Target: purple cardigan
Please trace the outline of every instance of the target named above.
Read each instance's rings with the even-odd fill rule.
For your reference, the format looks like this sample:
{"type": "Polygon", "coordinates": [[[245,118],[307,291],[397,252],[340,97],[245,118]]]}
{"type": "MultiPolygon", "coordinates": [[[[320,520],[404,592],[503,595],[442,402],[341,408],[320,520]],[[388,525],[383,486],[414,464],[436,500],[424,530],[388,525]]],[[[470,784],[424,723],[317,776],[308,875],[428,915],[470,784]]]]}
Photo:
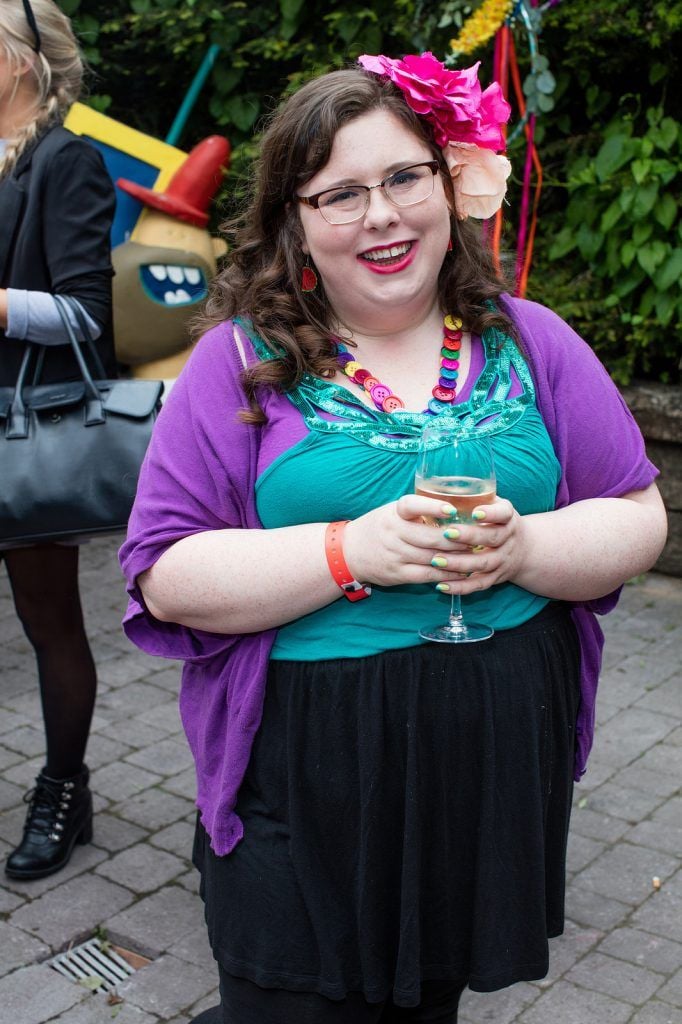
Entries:
{"type": "MultiPolygon", "coordinates": [[[[238,344],[250,362],[256,358],[243,333],[239,345],[229,322],[209,331],[195,349],[160,414],[142,470],[127,539],[119,553],[131,600],[123,624],[129,638],[150,654],[184,661],[179,709],[197,769],[197,805],[216,854],[228,854],[243,836],[243,825],[233,810],[261,718],[267,668],[275,630],[243,635],[215,634],[155,620],[145,607],[135,580],[174,542],[192,533],[229,527],[262,528],[255,508],[255,480],[268,463],[267,426],[255,427],[236,420],[236,412],[247,405],[240,384],[242,361],[238,344]]],[[[614,385],[590,349],[554,312],[531,302],[504,297],[504,305],[519,328],[535,380],[538,404],[563,470],[557,497],[557,508],[590,497],[616,496],[647,487],[658,473],[646,457],[641,434],[614,385]]],[[[593,739],[595,700],[604,637],[593,614],[610,612],[619,597],[617,592],[599,600],[575,605],[572,612],[580,637],[582,661],[581,699],[577,727],[576,779],[582,776],[593,739]]],[[[300,414],[284,395],[263,395],[266,413],[285,419],[294,444],[306,433],[300,414]]]]}

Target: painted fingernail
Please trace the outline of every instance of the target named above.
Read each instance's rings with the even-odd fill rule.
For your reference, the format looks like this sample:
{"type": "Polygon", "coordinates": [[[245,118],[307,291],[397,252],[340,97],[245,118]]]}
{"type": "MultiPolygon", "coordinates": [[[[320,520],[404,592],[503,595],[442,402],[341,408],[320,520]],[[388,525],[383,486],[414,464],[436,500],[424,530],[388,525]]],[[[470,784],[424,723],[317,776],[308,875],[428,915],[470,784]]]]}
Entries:
{"type": "Polygon", "coordinates": [[[435,587],[436,590],[442,593],[450,593],[450,588],[449,584],[445,583],[438,583],[435,587]]]}
{"type": "Polygon", "coordinates": [[[454,540],[458,539],[460,535],[459,529],[449,528],[444,531],[444,536],[450,540],[454,540]]]}
{"type": "Polygon", "coordinates": [[[457,515],[457,509],[453,506],[449,504],[445,504],[441,506],[441,510],[443,514],[448,516],[453,517],[457,515]]]}
{"type": "Polygon", "coordinates": [[[485,510],[478,510],[474,511],[472,515],[472,519],[477,520],[482,520],[485,518],[486,514],[485,510]]]}
{"type": "Polygon", "coordinates": [[[431,566],[439,568],[446,568],[448,564],[446,558],[439,556],[434,556],[431,561],[431,566]]]}
{"type": "Polygon", "coordinates": [[[472,553],[479,553],[485,550],[485,546],[483,545],[476,545],[471,548],[472,553]]]}

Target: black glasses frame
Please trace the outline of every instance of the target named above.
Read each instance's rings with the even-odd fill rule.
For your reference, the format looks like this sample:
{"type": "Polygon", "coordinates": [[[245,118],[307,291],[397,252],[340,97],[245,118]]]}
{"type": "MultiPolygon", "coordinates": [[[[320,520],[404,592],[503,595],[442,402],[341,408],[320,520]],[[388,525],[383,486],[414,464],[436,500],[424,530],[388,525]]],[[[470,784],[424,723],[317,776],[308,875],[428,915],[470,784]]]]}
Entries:
{"type": "MultiPolygon", "coordinates": [[[[386,183],[399,174],[417,167],[428,167],[431,171],[434,178],[439,169],[439,163],[436,159],[431,161],[423,161],[400,168],[390,173],[380,182],[371,186],[356,184],[331,188],[309,196],[294,195],[296,200],[311,208],[319,210],[319,203],[321,198],[328,193],[338,191],[344,188],[351,188],[365,192],[365,208],[355,219],[360,219],[369,207],[369,193],[379,187],[389,201],[398,208],[403,208],[407,206],[414,205],[424,200],[418,200],[414,203],[402,204],[396,203],[386,191],[386,183]]],[[[353,220],[339,223],[352,223],[353,220]]]]}
{"type": "Polygon", "coordinates": [[[33,33],[35,38],[35,42],[32,48],[36,54],[40,53],[41,47],[41,38],[33,11],[29,0],[22,0],[25,14],[27,22],[33,33]]]}

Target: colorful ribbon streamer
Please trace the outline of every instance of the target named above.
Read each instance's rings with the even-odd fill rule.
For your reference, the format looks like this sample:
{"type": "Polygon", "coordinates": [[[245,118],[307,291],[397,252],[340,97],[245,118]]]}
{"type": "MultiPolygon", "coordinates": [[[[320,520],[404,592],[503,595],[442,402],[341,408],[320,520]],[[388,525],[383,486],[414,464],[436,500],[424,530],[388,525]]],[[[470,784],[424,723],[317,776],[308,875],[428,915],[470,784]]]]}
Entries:
{"type": "Polygon", "coordinates": [[[522,190],[521,206],[517,238],[516,279],[516,296],[525,297],[531,265],[538,218],[538,211],[543,179],[542,167],[534,140],[536,115],[532,113],[526,120],[526,105],[520,78],[514,43],[512,37],[510,49],[510,69],[516,100],[520,114],[525,119],[524,130],[526,138],[526,152],[522,190]],[[536,175],[535,190],[531,211],[530,200],[533,167],[536,175]]]}
{"type": "MultiPolygon", "coordinates": [[[[514,40],[508,19],[498,30],[495,36],[493,60],[493,78],[499,83],[505,98],[509,99],[510,90],[509,85],[510,76],[519,115],[519,122],[509,138],[513,137],[521,129],[526,136],[526,148],[518,229],[515,277],[517,296],[524,297],[527,289],[538,219],[538,211],[543,179],[542,168],[535,142],[536,114],[528,114],[519,71],[514,40]],[[531,208],[531,197],[533,170],[535,171],[535,190],[531,208]]],[[[501,208],[497,213],[493,224],[491,243],[496,269],[500,269],[500,251],[503,221],[503,213],[501,208]]],[[[531,57],[538,51],[535,36],[527,9],[522,1],[516,5],[514,13],[520,16],[528,32],[531,57]]],[[[534,6],[538,0],[529,0],[534,6]]]]}

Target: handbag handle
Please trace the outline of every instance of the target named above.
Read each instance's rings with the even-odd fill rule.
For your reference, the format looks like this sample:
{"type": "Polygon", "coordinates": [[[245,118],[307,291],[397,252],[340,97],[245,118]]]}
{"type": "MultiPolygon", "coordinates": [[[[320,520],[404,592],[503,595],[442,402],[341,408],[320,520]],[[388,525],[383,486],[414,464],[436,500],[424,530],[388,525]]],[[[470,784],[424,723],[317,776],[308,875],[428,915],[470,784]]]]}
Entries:
{"type": "MultiPolygon", "coordinates": [[[[67,295],[60,295],[60,300],[68,304],[80,328],[83,338],[87,345],[97,378],[106,379],[107,375],[91,334],[81,306],[73,296],[67,295]]],[[[46,346],[41,344],[33,376],[33,386],[38,385],[41,378],[45,355],[46,346]]]]}
{"type": "Polygon", "coordinates": [[[104,423],[105,419],[101,395],[94,382],[83,356],[82,350],[69,320],[67,311],[68,305],[63,296],[55,295],[54,300],[63,323],[64,328],[70,342],[84,382],[86,395],[85,416],[85,426],[91,426],[104,423]]]}
{"type": "MultiPolygon", "coordinates": [[[[69,305],[62,296],[57,295],[53,297],[78,366],[85,388],[86,399],[85,408],[85,426],[101,425],[106,422],[101,395],[91,375],[83,356],[80,345],[71,326],[66,309],[69,305]]],[[[6,439],[22,439],[28,437],[29,429],[28,411],[24,399],[24,389],[31,356],[34,349],[39,349],[39,359],[45,347],[31,343],[27,343],[20,367],[9,412],[6,431],[6,439]]],[[[86,337],[92,346],[92,341],[86,327],[86,337]]]]}
{"type": "Polygon", "coordinates": [[[20,439],[28,437],[28,413],[23,400],[23,391],[30,361],[35,345],[31,343],[27,343],[19,370],[7,421],[6,432],[6,439],[20,439]]]}
{"type": "Polygon", "coordinates": [[[76,319],[91,357],[95,370],[96,376],[100,379],[107,379],[107,374],[96,347],[81,306],[73,296],[65,295],[60,295],[58,298],[69,305],[76,319]]]}

